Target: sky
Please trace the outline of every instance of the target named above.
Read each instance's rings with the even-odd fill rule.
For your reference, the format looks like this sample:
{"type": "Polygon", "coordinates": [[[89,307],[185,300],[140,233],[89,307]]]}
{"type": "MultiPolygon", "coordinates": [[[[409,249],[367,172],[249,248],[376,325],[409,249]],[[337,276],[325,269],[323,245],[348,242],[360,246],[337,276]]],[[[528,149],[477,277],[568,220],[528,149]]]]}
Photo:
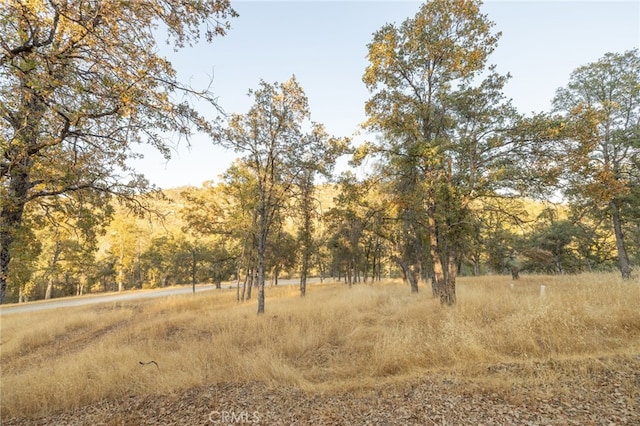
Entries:
{"type": "MultiPolygon", "coordinates": [[[[203,42],[177,52],[160,44],[160,53],[170,59],[181,80],[196,88],[207,88],[213,76],[211,89],[217,97],[219,105],[226,113],[246,113],[252,103],[247,90],[257,88],[261,79],[269,83],[284,82],[294,74],[308,97],[312,121],[323,123],[331,135],[352,137],[356,145],[368,137],[358,132],[359,124],[365,120],[364,104],[370,95],[361,79],[367,64],[367,44],[371,42],[373,34],[386,23],[399,23],[415,15],[421,3],[417,1],[257,1],[231,0],[232,6],[240,15],[231,21],[232,29],[223,37],[218,37],[210,44],[203,42]]],[[[488,61],[501,73],[510,73],[512,77],[505,89],[505,94],[522,113],[549,111],[556,89],[567,84],[571,72],[578,67],[598,60],[607,52],[623,52],[640,46],[640,1],[547,1],[487,0],[481,10],[495,25],[492,31],[502,33],[498,46],[488,61]]],[[[239,154],[215,146],[205,135],[195,135],[188,146],[183,140],[174,151],[170,162],[147,146],[142,148],[143,158],[131,164],[155,185],[165,189],[183,186],[200,186],[204,181],[217,180],[239,154]]],[[[200,111],[207,117],[214,118],[217,112],[204,108],[200,111]]],[[[337,171],[349,168],[344,158],[337,171]]]]}

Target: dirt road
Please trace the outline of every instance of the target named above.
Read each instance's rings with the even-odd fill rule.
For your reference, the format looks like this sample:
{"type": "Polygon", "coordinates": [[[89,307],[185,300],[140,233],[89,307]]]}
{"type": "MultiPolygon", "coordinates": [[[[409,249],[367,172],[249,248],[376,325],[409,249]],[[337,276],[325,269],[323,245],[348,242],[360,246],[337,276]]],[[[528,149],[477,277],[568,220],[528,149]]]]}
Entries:
{"type": "MultiPolygon", "coordinates": [[[[82,306],[92,304],[121,302],[149,298],[167,297],[192,293],[193,290],[191,284],[186,286],[147,290],[134,290],[121,293],[112,293],[104,295],[89,295],[48,300],[49,301],[39,301],[16,304],[4,305],[0,306],[0,315],[4,316],[8,314],[17,313],[34,312],[43,310],[82,306]]],[[[195,288],[196,293],[214,290],[216,285],[208,284],[206,285],[196,285],[195,288]]],[[[294,285],[300,282],[296,279],[287,279],[283,280],[279,280],[278,285],[294,285]]],[[[222,289],[227,289],[235,286],[235,283],[227,282],[222,284],[222,289]]],[[[310,284],[320,282],[319,278],[311,278],[306,281],[310,284]]]]}

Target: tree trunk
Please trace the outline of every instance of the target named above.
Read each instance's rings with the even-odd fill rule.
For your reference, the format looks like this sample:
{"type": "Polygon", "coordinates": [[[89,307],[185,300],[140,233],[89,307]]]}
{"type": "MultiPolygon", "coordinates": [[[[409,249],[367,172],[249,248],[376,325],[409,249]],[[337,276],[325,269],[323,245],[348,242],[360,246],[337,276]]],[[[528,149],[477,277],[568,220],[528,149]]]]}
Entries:
{"type": "Polygon", "coordinates": [[[436,223],[435,218],[433,214],[428,214],[427,220],[430,243],[430,254],[433,264],[432,288],[434,291],[434,296],[439,296],[441,301],[443,300],[443,293],[444,295],[446,285],[445,280],[445,269],[439,254],[438,239],[436,223]]]}
{"type": "Polygon", "coordinates": [[[519,267],[515,265],[514,264],[511,268],[512,280],[518,280],[519,278],[519,267]]]}
{"type": "MultiPolygon", "coordinates": [[[[242,251],[241,256],[236,265],[236,299],[238,304],[241,301],[240,294],[241,267],[241,261],[245,259],[245,255],[247,242],[247,238],[245,238],[243,242],[242,251]]],[[[244,295],[245,283],[243,283],[242,288],[242,301],[244,301],[244,295]]]]}
{"type": "Polygon", "coordinates": [[[248,270],[242,285],[241,301],[243,302],[245,301],[245,297],[247,286],[250,285],[250,270],[248,270]]]}
{"type": "MultiPolygon", "coordinates": [[[[239,303],[240,301],[240,275],[237,275],[236,286],[236,302],[239,303]]],[[[239,269],[238,272],[239,274],[239,269]]]]}
{"type": "Polygon", "coordinates": [[[437,280],[435,276],[435,273],[432,272],[431,281],[432,295],[434,298],[438,297],[438,289],[437,280]]]}
{"type": "Polygon", "coordinates": [[[305,246],[303,249],[302,262],[300,274],[300,296],[305,297],[306,295],[307,277],[309,269],[310,259],[310,253],[307,246],[307,239],[303,237],[303,242],[305,246]]]}
{"type": "MultiPolygon", "coordinates": [[[[121,263],[120,268],[118,275],[118,292],[122,292],[124,289],[124,269],[121,263]]],[[[165,285],[167,284],[168,280],[168,276],[166,276],[165,279],[165,285]]]]}
{"type": "Polygon", "coordinates": [[[56,230],[56,241],[53,250],[54,250],[48,270],[48,282],[45,294],[45,300],[48,300],[52,298],[55,272],[61,249],[60,243],[58,239],[58,233],[56,230]]]}
{"type": "Polygon", "coordinates": [[[44,299],[47,300],[51,299],[52,297],[54,281],[52,276],[48,277],[47,286],[44,299]]]}
{"type": "Polygon", "coordinates": [[[255,268],[250,268],[248,276],[248,280],[246,288],[246,299],[247,301],[251,299],[253,286],[254,286],[254,282],[256,277],[255,268]]]}
{"type": "Polygon", "coordinates": [[[363,281],[366,285],[367,282],[369,270],[369,266],[371,262],[371,247],[370,241],[366,246],[364,256],[364,262],[362,270],[362,275],[363,281]]]}
{"type": "Polygon", "coordinates": [[[456,285],[457,269],[455,256],[449,254],[447,265],[447,270],[445,278],[445,285],[443,289],[440,294],[441,303],[445,304],[448,306],[452,306],[456,304],[456,285]]]}
{"type": "Polygon", "coordinates": [[[306,294],[307,275],[308,275],[310,259],[310,254],[305,247],[303,248],[303,252],[301,270],[300,275],[300,294],[303,298],[306,294]]]}
{"type": "Polygon", "coordinates": [[[378,266],[377,260],[377,246],[374,250],[372,259],[371,278],[372,283],[374,282],[376,278],[376,274],[378,266]]]}
{"type": "Polygon", "coordinates": [[[191,252],[192,258],[191,271],[191,275],[192,291],[195,295],[196,276],[197,272],[197,253],[195,249],[194,248],[191,252]]]}
{"type": "Polygon", "coordinates": [[[260,199],[257,213],[258,225],[256,246],[257,256],[256,279],[258,290],[258,304],[257,315],[264,314],[265,308],[265,263],[267,246],[267,242],[270,224],[270,209],[266,188],[260,188],[260,199]]]}
{"type": "Polygon", "coordinates": [[[0,304],[2,304],[5,297],[7,286],[7,281],[9,269],[9,265],[11,257],[9,247],[12,243],[13,239],[8,230],[4,230],[9,227],[4,226],[5,221],[1,221],[3,226],[0,226],[0,296],[0,304]]]}
{"type": "Polygon", "coordinates": [[[264,258],[264,250],[261,254],[259,248],[258,259],[257,275],[258,295],[258,308],[257,312],[259,315],[264,313],[265,309],[265,289],[264,258]]]}
{"type": "Polygon", "coordinates": [[[403,272],[403,275],[409,283],[412,293],[416,293],[419,291],[418,284],[418,275],[410,266],[406,261],[395,256],[394,259],[398,264],[401,268],[403,272]]]}
{"type": "Polygon", "coordinates": [[[306,295],[306,275],[304,276],[302,276],[300,280],[300,293],[301,297],[305,297],[306,295]]]}
{"type": "Polygon", "coordinates": [[[259,212],[259,226],[257,240],[257,264],[256,277],[258,289],[258,305],[257,314],[259,315],[264,314],[265,308],[265,262],[269,227],[268,208],[264,194],[262,194],[259,212]]]}
{"type": "Polygon", "coordinates": [[[276,286],[278,285],[279,273],[280,269],[281,271],[281,266],[279,265],[277,265],[273,267],[271,273],[271,287],[276,286]]]}
{"type": "Polygon", "coordinates": [[[611,213],[616,241],[618,263],[619,269],[624,280],[630,279],[631,271],[629,259],[625,246],[619,207],[614,199],[610,204],[611,213]]]}
{"type": "MultiPolygon", "coordinates": [[[[3,200],[2,207],[0,211],[0,304],[3,303],[6,293],[11,255],[10,249],[15,239],[15,234],[19,229],[21,224],[28,191],[30,187],[28,172],[26,171],[17,170],[12,172],[7,190],[7,198],[3,200]]],[[[24,168],[28,169],[31,163],[25,160],[24,168]]]]}
{"type": "MultiPolygon", "coordinates": [[[[15,129],[20,143],[14,144],[15,148],[8,148],[4,158],[14,158],[19,159],[8,171],[4,178],[8,178],[8,183],[2,182],[6,189],[6,196],[0,208],[0,304],[2,304],[6,294],[11,256],[10,250],[16,234],[20,229],[25,206],[28,199],[28,191],[33,187],[30,178],[31,168],[33,164],[32,157],[28,150],[39,141],[40,123],[45,111],[45,103],[43,98],[34,91],[30,90],[23,95],[23,102],[26,108],[15,117],[15,122],[20,122],[20,129],[15,129]]],[[[30,86],[24,79],[21,85],[26,88],[30,86]]]]}
{"type": "Polygon", "coordinates": [[[480,264],[482,248],[481,237],[481,228],[479,224],[474,225],[474,234],[473,257],[472,259],[473,263],[473,272],[474,276],[480,276],[480,264]]]}
{"type": "Polygon", "coordinates": [[[301,238],[300,238],[302,253],[300,276],[300,294],[302,298],[306,295],[306,289],[307,279],[309,271],[313,247],[312,236],[313,229],[312,222],[312,203],[313,179],[312,175],[307,175],[302,188],[302,211],[303,220],[302,229],[300,230],[301,238]]]}

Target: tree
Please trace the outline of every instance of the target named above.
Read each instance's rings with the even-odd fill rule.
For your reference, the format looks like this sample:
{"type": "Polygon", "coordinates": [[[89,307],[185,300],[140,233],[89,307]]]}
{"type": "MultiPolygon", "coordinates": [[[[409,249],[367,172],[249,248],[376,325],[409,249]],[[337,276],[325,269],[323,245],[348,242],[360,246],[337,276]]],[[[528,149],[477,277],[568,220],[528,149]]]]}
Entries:
{"type": "Polygon", "coordinates": [[[142,253],[142,247],[146,245],[141,242],[146,236],[134,217],[121,213],[114,218],[107,231],[107,240],[109,244],[109,250],[116,260],[114,265],[117,272],[116,278],[119,292],[121,292],[127,288],[134,288],[142,284],[140,274],[140,257],[142,253]]]}
{"type": "MultiPolygon", "coordinates": [[[[209,181],[204,183],[202,188],[190,188],[181,192],[184,204],[180,211],[182,218],[186,224],[182,229],[183,234],[189,234],[193,237],[189,243],[192,247],[192,262],[199,258],[199,263],[203,264],[203,269],[220,289],[221,281],[228,279],[233,273],[233,264],[245,262],[241,248],[253,233],[253,227],[249,219],[251,216],[252,180],[244,180],[240,165],[237,161],[226,172],[224,176],[225,181],[219,184],[209,181]]],[[[236,272],[240,269],[238,265],[236,272]]]]}
{"type": "Polygon", "coordinates": [[[331,139],[323,127],[315,125],[310,132],[306,134],[304,144],[316,146],[319,150],[299,159],[301,170],[294,180],[294,189],[296,198],[295,209],[300,223],[298,227],[298,241],[300,245],[300,293],[303,298],[306,294],[306,284],[314,250],[314,237],[315,224],[318,218],[315,195],[316,189],[316,177],[330,178],[337,158],[348,151],[348,139],[331,139]]]}
{"type": "Polygon", "coordinates": [[[479,274],[481,260],[484,260],[489,271],[493,273],[505,273],[515,266],[521,268],[522,266],[517,258],[517,253],[520,248],[520,237],[516,231],[520,229],[527,219],[528,214],[521,201],[513,199],[497,199],[493,200],[483,200],[483,208],[475,218],[474,225],[474,231],[470,253],[473,262],[474,276],[479,274]]]}
{"type": "Polygon", "coordinates": [[[434,0],[423,4],[417,14],[398,26],[387,24],[374,34],[373,40],[368,46],[369,64],[362,79],[372,94],[365,107],[368,117],[364,127],[381,135],[380,142],[369,149],[382,157],[384,174],[393,182],[394,201],[405,224],[405,247],[399,249],[402,254],[397,258],[419,257],[418,251],[425,250],[431,261],[435,290],[443,304],[451,305],[456,302],[455,282],[460,258],[469,247],[475,231],[474,209],[481,208],[483,199],[512,195],[519,184],[524,188],[521,173],[531,168],[522,166],[532,159],[539,135],[529,133],[535,128],[535,119],[523,127],[521,118],[502,92],[508,77],[497,74],[493,67],[486,67],[487,58],[496,46],[499,34],[491,34],[492,21],[479,12],[480,0],[434,0]],[[422,244],[422,235],[427,235],[426,244],[422,244]]]}
{"type": "Polygon", "coordinates": [[[88,279],[89,266],[95,261],[95,255],[99,236],[104,235],[105,225],[110,219],[113,212],[107,207],[97,211],[91,207],[92,203],[79,193],[74,193],[58,201],[64,205],[54,206],[46,204],[42,216],[46,223],[38,233],[38,238],[43,241],[43,252],[41,256],[45,258],[46,263],[47,287],[44,298],[48,299],[53,297],[53,287],[57,273],[64,271],[65,283],[72,286],[65,291],[66,295],[81,294],[88,279]],[[58,262],[62,267],[57,267],[58,262]]]}
{"type": "Polygon", "coordinates": [[[141,265],[144,275],[143,287],[155,288],[159,286],[163,287],[168,284],[170,279],[175,278],[176,274],[174,257],[177,250],[177,245],[173,239],[167,236],[154,237],[147,248],[141,255],[141,265]]]}
{"type": "Polygon", "coordinates": [[[560,274],[577,272],[582,266],[577,249],[576,240],[580,229],[571,221],[566,219],[558,220],[558,212],[551,208],[546,208],[538,215],[532,232],[527,235],[527,241],[523,250],[524,256],[528,258],[528,262],[524,265],[526,270],[560,274]]]}
{"type": "Polygon", "coordinates": [[[287,82],[270,84],[261,81],[258,90],[249,90],[249,96],[254,97],[254,104],[246,114],[232,114],[226,122],[220,122],[220,143],[244,154],[244,164],[250,171],[256,181],[256,205],[255,209],[256,237],[255,241],[258,288],[258,314],[264,313],[265,258],[268,247],[268,237],[275,218],[291,195],[294,182],[309,166],[308,160],[321,153],[332,150],[341,141],[328,137],[321,124],[309,122],[310,116],[307,97],[296,79],[292,77],[287,82]],[[304,125],[309,127],[311,131],[303,132],[304,125]]]}
{"type": "Polygon", "coordinates": [[[359,182],[352,172],[344,172],[339,179],[340,191],[334,199],[336,205],[328,210],[325,214],[325,221],[331,230],[331,236],[328,242],[332,255],[332,265],[333,273],[337,273],[339,278],[344,274],[345,280],[350,288],[354,282],[359,282],[360,273],[363,269],[364,256],[361,242],[366,223],[366,214],[365,199],[368,189],[363,182],[359,182]]]}
{"type": "Polygon", "coordinates": [[[307,278],[309,273],[312,254],[314,249],[313,244],[314,222],[316,211],[313,193],[315,189],[314,178],[314,174],[312,168],[302,172],[297,183],[299,192],[298,197],[298,210],[301,222],[298,228],[298,233],[297,237],[300,248],[300,294],[303,298],[306,294],[307,278]]]}
{"type": "Polygon", "coordinates": [[[88,278],[100,236],[104,234],[104,228],[111,218],[113,212],[109,205],[99,209],[94,209],[95,201],[88,199],[93,194],[73,193],[63,197],[48,200],[44,203],[28,205],[23,214],[24,227],[16,235],[13,244],[15,255],[12,262],[20,267],[12,268],[10,278],[14,285],[6,291],[5,300],[21,302],[30,299],[48,298],[53,297],[53,286],[57,286],[56,293],[68,295],[83,291],[88,278]],[[62,282],[58,278],[64,269],[65,284],[70,286],[64,289],[58,285],[62,282]]]}
{"type": "Polygon", "coordinates": [[[623,53],[608,53],[597,61],[577,68],[571,75],[567,87],[559,89],[554,99],[555,110],[563,113],[566,126],[563,143],[567,158],[565,195],[574,205],[579,204],[589,208],[593,214],[605,214],[609,216],[615,236],[618,266],[623,279],[630,279],[631,269],[624,233],[625,215],[630,218],[640,209],[639,184],[640,178],[640,51],[636,49],[623,53]]]}
{"type": "Polygon", "coordinates": [[[146,180],[130,168],[126,160],[135,157],[135,144],[144,143],[152,145],[169,158],[171,139],[174,133],[188,138],[193,129],[210,131],[207,121],[180,95],[189,95],[216,104],[209,91],[196,91],[180,84],[169,61],[157,54],[155,35],[160,24],[177,50],[199,38],[203,28],[207,41],[226,32],[228,19],[236,15],[227,0],[206,0],[195,2],[175,0],[145,0],[125,2],[112,0],[81,2],[68,0],[33,1],[6,0],[0,6],[0,175],[0,188],[0,303],[6,290],[13,244],[23,224],[23,213],[27,204],[58,198],[73,192],[94,192],[128,198],[149,188],[146,180]]]}
{"type": "Polygon", "coordinates": [[[265,270],[271,270],[271,285],[278,285],[278,280],[282,271],[294,271],[298,264],[299,256],[301,249],[297,240],[294,235],[286,231],[280,222],[278,225],[273,227],[271,234],[268,238],[270,243],[265,262],[265,270]]]}
{"type": "MultiPolygon", "coordinates": [[[[229,233],[228,240],[233,242],[231,251],[236,254],[236,278],[237,282],[236,297],[238,302],[245,300],[246,285],[250,278],[253,279],[256,262],[255,248],[257,221],[256,217],[257,195],[257,180],[252,170],[246,165],[244,160],[238,159],[223,173],[223,181],[219,187],[221,195],[219,199],[223,206],[222,210],[223,214],[222,220],[223,228],[229,233]],[[243,280],[242,295],[240,293],[240,285],[243,270],[245,274],[245,280],[243,280]]],[[[249,297],[252,286],[249,286],[249,297]]]]}
{"type": "Polygon", "coordinates": [[[352,172],[345,172],[338,178],[339,192],[334,198],[335,206],[325,212],[324,219],[331,233],[328,239],[327,243],[333,258],[333,271],[340,278],[344,272],[345,279],[350,288],[356,282],[367,279],[369,271],[380,270],[380,259],[382,252],[382,244],[379,240],[384,236],[380,228],[383,226],[385,210],[375,188],[375,181],[371,179],[360,181],[352,172]]]}

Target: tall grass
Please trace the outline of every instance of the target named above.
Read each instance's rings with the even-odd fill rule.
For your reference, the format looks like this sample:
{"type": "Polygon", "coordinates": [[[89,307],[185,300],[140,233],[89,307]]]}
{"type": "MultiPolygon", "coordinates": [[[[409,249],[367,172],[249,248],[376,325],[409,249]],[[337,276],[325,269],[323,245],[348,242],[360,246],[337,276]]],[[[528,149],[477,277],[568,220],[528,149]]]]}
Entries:
{"type": "Polygon", "coordinates": [[[526,276],[513,284],[506,276],[459,279],[457,307],[442,307],[426,290],[414,295],[400,282],[353,286],[350,290],[343,285],[311,286],[306,298],[300,298],[295,287],[267,288],[267,314],[255,316],[255,303],[235,304],[235,294],[224,290],[158,300],[8,315],[2,317],[2,369],[1,400],[2,417],[43,415],[84,405],[101,399],[170,392],[212,382],[240,382],[259,381],[274,384],[288,384],[312,391],[367,387],[384,382],[393,383],[430,372],[468,371],[472,375],[482,371],[478,366],[546,360],[640,353],[640,282],[624,283],[612,275],[586,275],[558,277],[526,276]],[[546,285],[545,297],[540,296],[540,285],[546,285]],[[154,360],[159,365],[139,363],[154,360]]]}

